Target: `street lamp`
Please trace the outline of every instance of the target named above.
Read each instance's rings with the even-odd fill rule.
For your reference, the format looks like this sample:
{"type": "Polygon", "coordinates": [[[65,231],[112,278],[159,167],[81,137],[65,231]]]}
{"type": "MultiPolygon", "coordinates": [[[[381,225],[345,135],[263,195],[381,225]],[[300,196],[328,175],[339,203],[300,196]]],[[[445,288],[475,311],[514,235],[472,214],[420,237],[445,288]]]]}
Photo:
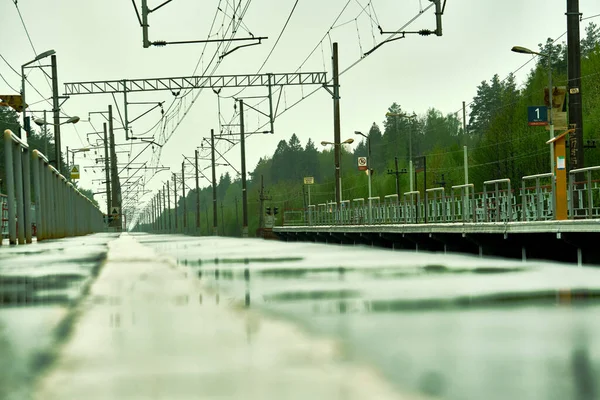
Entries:
{"type": "MultiPolygon", "coordinates": [[[[336,143],[327,141],[322,141],[321,144],[322,146],[333,145],[334,147],[334,151],[339,151],[339,150],[343,144],[350,144],[354,142],[354,139],[350,138],[349,138],[344,141],[340,143],[336,143]]],[[[336,174],[339,178],[337,183],[337,187],[339,192],[340,205],[339,203],[338,206],[341,205],[342,197],[342,189],[341,166],[341,162],[338,167],[337,165],[336,168],[336,174]]]]}
{"type": "MultiPolygon", "coordinates": [[[[552,49],[550,45],[549,49],[549,53],[547,54],[536,52],[521,46],[515,46],[510,50],[517,53],[535,55],[546,57],[547,61],[548,77],[548,113],[549,135],[550,139],[554,139],[554,127],[552,114],[553,104],[553,93],[552,70],[551,60],[552,56],[551,51],[552,49]]],[[[550,163],[552,178],[552,190],[555,191],[555,185],[554,156],[554,146],[551,142],[550,147],[550,163]]],[[[555,205],[553,201],[553,215],[556,215],[555,205]]]]}
{"type": "Polygon", "coordinates": [[[361,135],[366,139],[367,143],[367,148],[368,152],[367,163],[368,185],[368,193],[369,199],[368,197],[369,213],[369,223],[373,222],[372,221],[372,191],[371,176],[372,170],[370,166],[371,160],[371,154],[370,137],[358,131],[355,131],[354,134],[361,135]]]}
{"type": "Polygon", "coordinates": [[[44,58],[55,54],[55,50],[49,50],[39,54],[32,60],[26,63],[21,66],[21,96],[23,107],[23,126],[27,133],[28,124],[26,122],[26,109],[27,107],[25,95],[25,68],[31,64],[44,58]]]}
{"type": "MultiPolygon", "coordinates": [[[[412,125],[409,125],[409,173],[410,191],[412,192],[414,189],[414,183],[413,179],[414,179],[413,169],[412,146],[412,125]]],[[[405,113],[399,113],[387,112],[386,115],[388,117],[400,117],[408,119],[415,119],[418,117],[414,112],[411,116],[405,113]]],[[[397,125],[397,119],[396,122],[397,125]]]]}
{"type": "MultiPolygon", "coordinates": [[[[348,144],[350,144],[354,142],[354,139],[350,138],[348,139],[347,139],[343,142],[339,143],[339,145],[348,144]]],[[[327,141],[323,141],[322,140],[321,145],[325,146],[330,145],[338,145],[337,143],[327,141]]]]}
{"type": "MultiPolygon", "coordinates": [[[[78,149],[75,149],[69,150],[68,146],[66,149],[67,153],[67,167],[71,166],[70,165],[69,160],[69,154],[70,152],[73,156],[72,160],[74,165],[74,154],[76,153],[85,152],[89,152],[91,148],[87,147],[78,149]]],[[[85,153],[84,156],[85,158],[85,153]]]]}
{"type": "MultiPolygon", "coordinates": [[[[47,131],[45,127],[49,125],[54,127],[55,131],[55,164],[58,171],[60,167],[60,147],[59,143],[57,143],[56,139],[56,134],[57,126],[63,125],[68,123],[75,124],[80,121],[80,117],[76,116],[68,117],[68,119],[64,122],[57,124],[50,122],[46,122],[46,112],[44,109],[44,119],[40,118],[34,119],[34,123],[41,127],[43,126],[45,131],[47,131]]],[[[46,147],[45,150],[46,156],[48,151],[46,147]]],[[[68,152],[67,154],[67,166],[68,164],[68,152]]],[[[46,146],[48,142],[46,137],[46,146]]]]}

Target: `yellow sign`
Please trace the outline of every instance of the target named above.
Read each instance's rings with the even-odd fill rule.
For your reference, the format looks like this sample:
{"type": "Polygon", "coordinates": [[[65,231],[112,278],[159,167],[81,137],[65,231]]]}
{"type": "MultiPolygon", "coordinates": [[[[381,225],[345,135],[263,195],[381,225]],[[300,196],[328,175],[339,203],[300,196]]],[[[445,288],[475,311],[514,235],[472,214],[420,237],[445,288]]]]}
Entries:
{"type": "Polygon", "coordinates": [[[80,179],[80,170],[79,165],[73,165],[71,168],[70,172],[70,176],[72,180],[75,179],[80,179]]]}
{"type": "Polygon", "coordinates": [[[14,110],[18,112],[22,112],[23,108],[22,98],[21,95],[0,95],[0,106],[5,106],[13,108],[14,110]]]}
{"type": "Polygon", "coordinates": [[[314,177],[304,177],[304,184],[306,185],[310,185],[314,184],[314,177]]]}

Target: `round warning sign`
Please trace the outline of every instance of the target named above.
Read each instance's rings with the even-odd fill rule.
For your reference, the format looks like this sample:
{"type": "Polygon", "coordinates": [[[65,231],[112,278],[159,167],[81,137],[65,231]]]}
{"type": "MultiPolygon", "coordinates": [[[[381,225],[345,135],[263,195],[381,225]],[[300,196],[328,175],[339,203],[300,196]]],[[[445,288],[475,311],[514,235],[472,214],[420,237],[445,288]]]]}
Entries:
{"type": "Polygon", "coordinates": [[[367,168],[367,157],[358,157],[358,169],[361,170],[366,170],[367,168]]]}

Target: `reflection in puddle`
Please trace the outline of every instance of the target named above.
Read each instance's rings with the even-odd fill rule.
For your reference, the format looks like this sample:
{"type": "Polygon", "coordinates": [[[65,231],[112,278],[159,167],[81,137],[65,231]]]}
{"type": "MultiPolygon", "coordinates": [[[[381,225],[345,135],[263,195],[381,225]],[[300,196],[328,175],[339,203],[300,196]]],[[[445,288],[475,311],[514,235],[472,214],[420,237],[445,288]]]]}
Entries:
{"type": "MultiPolygon", "coordinates": [[[[578,347],[571,352],[572,344],[564,339],[573,327],[572,321],[582,315],[589,333],[600,331],[600,323],[587,308],[598,311],[600,295],[600,271],[589,268],[570,269],[562,265],[527,263],[472,257],[424,253],[394,252],[378,249],[301,244],[288,244],[226,239],[199,239],[199,245],[171,253],[184,266],[196,274],[216,302],[240,308],[244,305],[248,314],[261,311],[298,323],[312,332],[332,337],[345,344],[344,358],[363,358],[376,365],[391,381],[416,390],[424,395],[454,400],[473,398],[497,399],[522,398],[541,400],[552,397],[559,398],[591,399],[598,395],[595,382],[600,381],[592,348],[578,347]],[[548,382],[548,391],[539,391],[539,382],[548,382]],[[547,368],[550,364],[559,366],[553,369],[547,368]]],[[[248,342],[254,339],[247,320],[248,342]]],[[[599,346],[594,334],[594,345],[599,346]]]]}

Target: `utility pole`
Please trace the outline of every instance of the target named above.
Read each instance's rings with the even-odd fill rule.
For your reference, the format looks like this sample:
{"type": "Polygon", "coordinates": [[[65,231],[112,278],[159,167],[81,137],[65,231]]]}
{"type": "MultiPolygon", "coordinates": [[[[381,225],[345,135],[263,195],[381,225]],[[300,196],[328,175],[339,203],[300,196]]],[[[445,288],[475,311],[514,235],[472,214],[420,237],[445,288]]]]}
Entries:
{"type": "Polygon", "coordinates": [[[187,226],[187,208],[186,204],[185,185],[185,163],[186,162],[182,161],[182,181],[181,179],[182,187],[182,191],[183,211],[183,230],[185,233],[187,226]]]}
{"type": "Polygon", "coordinates": [[[178,229],[178,223],[177,204],[177,198],[176,179],[176,175],[174,172],[172,175],[173,182],[174,202],[174,208],[175,214],[174,218],[175,232],[176,233],[178,229]]]}
{"type": "MultiPolygon", "coordinates": [[[[463,110],[463,128],[464,144],[463,149],[464,165],[464,176],[465,182],[463,184],[468,185],[469,181],[468,172],[468,156],[467,152],[468,140],[467,130],[466,115],[466,106],[465,101],[462,102],[463,110]]],[[[470,198],[469,197],[469,188],[468,186],[465,187],[466,195],[466,199],[470,198]]],[[[551,109],[550,111],[550,119],[551,117],[551,109]]]]}
{"type": "MultiPolygon", "coordinates": [[[[110,155],[111,174],[112,182],[112,191],[111,208],[118,207],[120,211],[121,203],[121,194],[118,173],[117,160],[115,148],[115,143],[113,126],[113,122],[112,105],[108,105],[108,123],[109,133],[110,155]]],[[[120,226],[119,224],[119,220],[113,220],[113,226],[116,227],[120,226]]]]}
{"type": "Polygon", "coordinates": [[[106,185],[107,207],[107,223],[108,221],[108,217],[111,213],[111,191],[110,172],[109,159],[108,144],[107,127],[107,123],[103,123],[104,138],[105,158],[105,169],[106,185]]]}
{"type": "Polygon", "coordinates": [[[167,180],[166,185],[167,185],[167,189],[168,213],[168,222],[169,232],[172,233],[173,233],[173,227],[171,219],[171,213],[170,194],[170,182],[171,181],[167,180]]]}
{"type": "Polygon", "coordinates": [[[466,146],[468,145],[467,138],[467,132],[466,113],[466,106],[465,101],[462,102],[463,126],[463,134],[464,146],[466,146]]]}
{"type": "Polygon", "coordinates": [[[259,195],[260,204],[259,217],[259,227],[261,234],[262,234],[264,227],[264,184],[263,175],[261,175],[261,187],[259,195]]]}
{"type": "Polygon", "coordinates": [[[337,205],[339,208],[342,199],[341,172],[340,168],[341,150],[341,133],[340,110],[339,80],[338,51],[338,43],[334,41],[333,46],[333,89],[334,111],[334,144],[335,176],[335,183],[336,187],[335,196],[337,205]]]}
{"type": "Polygon", "coordinates": [[[400,198],[400,193],[399,176],[398,161],[398,157],[395,157],[395,167],[396,193],[398,197],[399,200],[400,198]]]}
{"type": "Polygon", "coordinates": [[[48,140],[47,120],[47,112],[45,109],[43,113],[44,117],[44,123],[43,127],[44,131],[44,155],[47,157],[49,157],[48,150],[48,146],[49,138],[48,140]]]}
{"type": "Polygon", "coordinates": [[[167,212],[165,195],[165,191],[164,186],[163,184],[162,194],[163,214],[163,230],[168,233],[167,218],[166,214],[167,212]]]}
{"type": "Polygon", "coordinates": [[[198,159],[199,153],[197,149],[195,151],[195,175],[196,197],[196,227],[198,235],[200,235],[200,201],[199,182],[199,178],[198,159]]]}
{"type": "Polygon", "coordinates": [[[580,30],[579,21],[580,17],[579,6],[579,0],[567,0],[567,49],[568,71],[568,89],[569,93],[568,104],[568,108],[569,125],[573,128],[575,128],[575,132],[569,136],[570,152],[570,169],[584,168],[583,125],[581,91],[581,81],[580,30]]]}
{"type": "Polygon", "coordinates": [[[261,175],[261,187],[259,195],[260,204],[259,221],[259,228],[262,235],[264,236],[264,201],[267,200],[272,200],[272,196],[266,196],[264,193],[264,184],[263,175],[261,175]]]}
{"type": "Polygon", "coordinates": [[[241,158],[242,192],[242,208],[243,216],[242,237],[247,239],[248,235],[247,195],[246,176],[245,144],[244,114],[244,104],[243,100],[240,100],[240,136],[241,158]]]}
{"type": "Polygon", "coordinates": [[[166,209],[164,200],[165,196],[164,189],[160,189],[162,190],[159,190],[159,196],[158,200],[160,205],[161,212],[160,216],[161,224],[161,230],[162,232],[166,232],[166,214],[165,216],[166,209]]]}
{"type": "MultiPolygon", "coordinates": [[[[53,115],[54,125],[55,145],[55,149],[56,169],[61,173],[61,146],[60,123],[60,107],[59,100],[58,85],[57,66],[56,55],[52,55],[51,58],[52,85],[53,99],[53,115]]],[[[26,107],[25,103],[23,107],[26,107]]]]}
{"type": "Polygon", "coordinates": [[[395,175],[396,187],[396,193],[398,197],[399,200],[400,198],[400,187],[399,178],[400,174],[408,173],[407,172],[405,168],[401,170],[399,170],[398,165],[398,159],[399,158],[395,157],[395,171],[389,170],[388,168],[387,174],[391,175],[395,175]]]}
{"type": "Polygon", "coordinates": [[[156,198],[155,195],[152,199],[151,203],[152,205],[152,230],[155,231],[156,229],[156,206],[155,202],[156,198]]]}
{"type": "Polygon", "coordinates": [[[214,129],[211,129],[211,149],[212,171],[212,180],[213,202],[213,236],[218,236],[218,224],[217,217],[218,219],[217,202],[217,197],[216,176],[215,153],[214,133],[214,129]]]}

